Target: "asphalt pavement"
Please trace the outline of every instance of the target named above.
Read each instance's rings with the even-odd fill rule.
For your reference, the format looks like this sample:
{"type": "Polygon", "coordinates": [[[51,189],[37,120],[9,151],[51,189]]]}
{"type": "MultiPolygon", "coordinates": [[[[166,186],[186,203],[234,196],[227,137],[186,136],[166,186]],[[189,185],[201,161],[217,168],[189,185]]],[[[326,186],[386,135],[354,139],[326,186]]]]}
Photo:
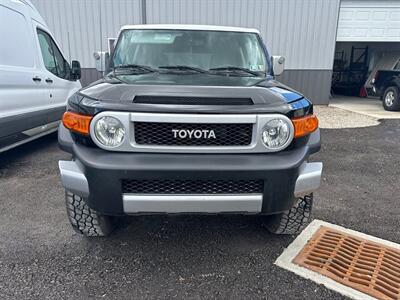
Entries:
{"type": "MultiPolygon", "coordinates": [[[[0,299],[164,299],[169,298],[202,299],[210,298],[231,299],[343,299],[341,295],[275,266],[273,262],[292,241],[294,236],[275,236],[270,234],[261,226],[263,218],[251,216],[148,216],[125,218],[115,233],[109,238],[87,239],[75,233],[68,223],[64,205],[64,193],[59,179],[57,161],[70,157],[58,149],[55,135],[51,135],[0,155],[0,299]]],[[[400,175],[400,120],[384,120],[380,125],[372,127],[345,129],[322,129],[323,144],[322,151],[311,159],[325,163],[322,186],[315,196],[314,217],[395,242],[400,242],[400,175]]]]}

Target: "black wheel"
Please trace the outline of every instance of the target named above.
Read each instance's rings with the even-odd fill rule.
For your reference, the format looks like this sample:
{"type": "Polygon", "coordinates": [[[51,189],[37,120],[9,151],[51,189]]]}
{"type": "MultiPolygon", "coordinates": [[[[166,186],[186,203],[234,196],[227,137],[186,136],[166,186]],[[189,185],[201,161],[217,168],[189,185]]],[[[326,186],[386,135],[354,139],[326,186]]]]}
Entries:
{"type": "Polygon", "coordinates": [[[277,234],[296,234],[300,233],[309,222],[311,218],[312,205],[313,201],[313,193],[300,198],[297,198],[294,206],[288,211],[275,215],[269,216],[266,225],[267,229],[272,233],[277,234]]]}
{"type": "Polygon", "coordinates": [[[399,92],[397,87],[393,86],[391,86],[386,89],[383,95],[383,99],[382,97],[383,102],[383,106],[385,110],[392,111],[396,111],[400,110],[400,105],[399,92]]]}
{"type": "Polygon", "coordinates": [[[66,190],[66,202],[67,214],[70,222],[73,228],[76,232],[81,234],[87,237],[100,237],[109,235],[113,229],[113,224],[111,219],[109,216],[105,216],[98,213],[87,205],[85,199],[66,190]]]}

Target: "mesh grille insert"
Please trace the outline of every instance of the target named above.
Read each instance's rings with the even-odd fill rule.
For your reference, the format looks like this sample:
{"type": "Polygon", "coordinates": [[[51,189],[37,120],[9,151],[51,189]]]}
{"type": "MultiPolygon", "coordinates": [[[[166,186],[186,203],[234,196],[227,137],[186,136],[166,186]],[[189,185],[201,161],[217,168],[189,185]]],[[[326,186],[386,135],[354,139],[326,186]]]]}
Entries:
{"type": "Polygon", "coordinates": [[[178,96],[148,96],[140,95],[134,97],[134,103],[155,104],[169,104],[192,105],[253,105],[252,99],[248,98],[227,98],[211,97],[207,97],[185,96],[186,97],[178,96]]]}
{"type": "Polygon", "coordinates": [[[176,180],[172,179],[168,180],[140,180],[130,179],[128,180],[122,180],[122,187],[123,193],[146,194],[242,194],[263,193],[264,185],[263,180],[176,180]]]}
{"type": "Polygon", "coordinates": [[[399,250],[345,233],[322,226],[314,235],[294,260],[294,263],[326,276],[340,283],[379,299],[400,299],[400,250],[399,250]]]}
{"type": "Polygon", "coordinates": [[[191,146],[245,146],[250,144],[252,139],[252,132],[253,124],[236,124],[184,123],[163,123],[141,122],[134,122],[135,140],[137,144],[144,145],[191,146]],[[215,137],[209,137],[210,130],[213,130],[215,137]],[[192,132],[190,137],[189,131],[192,132]],[[184,132],[177,132],[182,130],[184,132]]]}

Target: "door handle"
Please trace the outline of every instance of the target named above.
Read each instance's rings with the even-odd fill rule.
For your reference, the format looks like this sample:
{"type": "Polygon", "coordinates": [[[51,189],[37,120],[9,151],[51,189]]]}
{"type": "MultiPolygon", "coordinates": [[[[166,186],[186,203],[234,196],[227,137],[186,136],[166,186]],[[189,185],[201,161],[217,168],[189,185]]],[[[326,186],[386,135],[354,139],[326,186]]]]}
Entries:
{"type": "Polygon", "coordinates": [[[48,83],[53,83],[53,80],[49,78],[48,77],[45,81],[48,83]]]}
{"type": "Polygon", "coordinates": [[[39,82],[41,81],[41,78],[37,76],[36,76],[32,78],[34,80],[32,81],[39,82]]]}

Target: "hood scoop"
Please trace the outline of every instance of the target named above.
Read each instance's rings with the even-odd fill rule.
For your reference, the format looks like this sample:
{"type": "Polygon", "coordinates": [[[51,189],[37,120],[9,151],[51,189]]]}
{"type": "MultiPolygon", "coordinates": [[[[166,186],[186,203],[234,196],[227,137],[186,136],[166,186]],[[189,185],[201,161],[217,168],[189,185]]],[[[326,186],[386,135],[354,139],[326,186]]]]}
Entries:
{"type": "Polygon", "coordinates": [[[232,97],[228,98],[216,97],[209,97],[187,96],[164,96],[138,95],[133,98],[133,103],[150,104],[183,105],[252,105],[254,104],[251,98],[236,98],[232,97]]]}

